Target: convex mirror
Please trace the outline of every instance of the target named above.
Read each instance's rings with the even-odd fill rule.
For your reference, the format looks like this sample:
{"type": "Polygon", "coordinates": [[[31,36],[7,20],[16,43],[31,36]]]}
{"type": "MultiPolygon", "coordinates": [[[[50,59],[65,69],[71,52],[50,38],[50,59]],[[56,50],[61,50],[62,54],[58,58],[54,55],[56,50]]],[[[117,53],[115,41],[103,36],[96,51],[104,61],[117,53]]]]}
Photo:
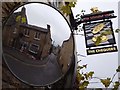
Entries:
{"type": "Polygon", "coordinates": [[[72,59],[73,61],[74,51],[74,41],[70,26],[62,14],[56,9],[46,4],[42,3],[27,3],[16,8],[11,14],[5,23],[3,27],[3,32],[2,36],[3,40],[3,55],[5,62],[12,73],[13,75],[23,82],[34,86],[44,86],[52,84],[56,82],[62,78],[68,71],[71,65],[72,59]]]}

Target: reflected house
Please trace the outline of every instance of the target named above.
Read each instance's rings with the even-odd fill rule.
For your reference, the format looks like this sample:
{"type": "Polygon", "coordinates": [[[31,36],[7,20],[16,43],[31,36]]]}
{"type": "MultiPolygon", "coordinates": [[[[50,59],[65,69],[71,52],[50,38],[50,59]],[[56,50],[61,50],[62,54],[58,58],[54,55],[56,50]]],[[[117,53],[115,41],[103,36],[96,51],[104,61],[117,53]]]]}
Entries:
{"type": "Polygon", "coordinates": [[[18,50],[27,54],[28,52],[31,56],[32,55],[38,59],[43,58],[49,55],[52,42],[51,37],[50,29],[50,25],[47,25],[47,28],[44,28],[33,25],[28,24],[27,20],[26,11],[25,7],[24,6],[20,12],[13,13],[7,22],[7,23],[3,31],[3,46],[7,46],[12,47],[18,50]]]}
{"type": "Polygon", "coordinates": [[[51,46],[52,39],[51,41],[50,27],[51,26],[47,25],[47,29],[40,27],[35,26],[27,24],[21,24],[20,26],[20,30],[24,35],[23,39],[21,40],[22,44],[21,49],[21,51],[23,47],[24,48],[26,52],[30,53],[34,55],[38,58],[41,59],[39,58],[43,58],[49,55],[50,51],[49,53],[51,46]]]}
{"type": "Polygon", "coordinates": [[[25,12],[26,12],[25,8],[22,8],[21,12],[16,12],[11,15],[7,21],[4,27],[4,29],[2,33],[4,34],[2,34],[3,36],[3,45],[6,46],[14,46],[12,45],[13,43],[11,42],[15,42],[14,43],[18,41],[17,38],[18,40],[20,35],[20,37],[23,36],[19,33],[17,32],[20,32],[19,27],[20,24],[22,23],[27,24],[27,18],[25,12]],[[23,23],[21,19],[22,19],[23,17],[24,21],[23,23]]]}
{"type": "Polygon", "coordinates": [[[69,36],[71,37],[67,40],[63,42],[59,55],[59,57],[58,61],[62,70],[62,73],[65,74],[67,72],[68,68],[71,63],[70,63],[72,59],[73,55],[73,39],[72,35],[69,36]]]}

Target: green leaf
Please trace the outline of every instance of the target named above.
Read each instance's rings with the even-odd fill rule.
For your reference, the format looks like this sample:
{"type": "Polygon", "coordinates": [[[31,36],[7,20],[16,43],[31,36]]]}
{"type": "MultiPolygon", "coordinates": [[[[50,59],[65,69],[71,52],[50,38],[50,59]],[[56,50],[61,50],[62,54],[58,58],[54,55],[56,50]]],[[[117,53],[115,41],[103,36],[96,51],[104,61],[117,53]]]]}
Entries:
{"type": "Polygon", "coordinates": [[[84,76],[86,79],[87,81],[89,78],[93,78],[92,77],[94,73],[95,72],[90,71],[92,72],[85,73],[84,76]]]}
{"type": "Polygon", "coordinates": [[[118,89],[120,85],[120,84],[117,80],[114,84],[114,88],[111,90],[118,90],[118,89]]]}
{"type": "Polygon", "coordinates": [[[21,16],[19,14],[16,18],[16,22],[19,22],[21,20],[21,16]]]}
{"type": "Polygon", "coordinates": [[[75,6],[74,2],[70,2],[69,5],[71,7],[75,7],[75,6]]]}
{"type": "Polygon", "coordinates": [[[79,86],[79,90],[85,90],[85,87],[81,85],[79,86]]]}
{"type": "Polygon", "coordinates": [[[116,29],[115,32],[118,33],[120,32],[120,29],[116,29]]]}
{"type": "Polygon", "coordinates": [[[69,5],[64,5],[66,6],[62,6],[61,9],[64,15],[65,13],[66,15],[67,17],[70,13],[71,15],[71,7],[70,9],[69,5]]]}
{"type": "Polygon", "coordinates": [[[85,10],[81,10],[81,12],[85,12],[85,10]]]}
{"type": "Polygon", "coordinates": [[[115,70],[118,72],[120,72],[120,66],[118,66],[118,69],[115,70]]]}
{"type": "Polygon", "coordinates": [[[63,14],[67,14],[65,15],[67,16],[71,14],[71,8],[74,7],[75,7],[77,0],[66,0],[64,1],[68,4],[62,6],[61,8],[61,12],[62,10],[63,14]]]}
{"type": "Polygon", "coordinates": [[[22,23],[26,23],[26,18],[24,17],[22,17],[22,23]]]}
{"type": "Polygon", "coordinates": [[[88,73],[88,76],[92,78],[92,77],[94,73],[93,71],[92,71],[88,73]]]}
{"type": "Polygon", "coordinates": [[[86,79],[87,81],[89,77],[88,78],[88,74],[84,74],[84,75],[86,79]]]}
{"type": "Polygon", "coordinates": [[[78,66],[77,69],[83,69],[85,67],[81,66],[78,66]]]}
{"type": "Polygon", "coordinates": [[[109,87],[109,86],[111,82],[111,80],[110,82],[111,78],[106,78],[108,79],[100,79],[101,82],[106,88],[109,87]]]}
{"type": "Polygon", "coordinates": [[[85,68],[87,68],[87,64],[82,66],[85,68]]]}
{"type": "Polygon", "coordinates": [[[89,81],[85,81],[81,84],[85,87],[87,87],[89,85],[89,81]]]}
{"type": "Polygon", "coordinates": [[[80,15],[81,14],[77,14],[76,17],[79,17],[80,15]]]}
{"type": "Polygon", "coordinates": [[[81,75],[83,74],[79,74],[81,73],[77,71],[77,75],[76,79],[80,82],[82,80],[84,80],[84,76],[81,75]]]}

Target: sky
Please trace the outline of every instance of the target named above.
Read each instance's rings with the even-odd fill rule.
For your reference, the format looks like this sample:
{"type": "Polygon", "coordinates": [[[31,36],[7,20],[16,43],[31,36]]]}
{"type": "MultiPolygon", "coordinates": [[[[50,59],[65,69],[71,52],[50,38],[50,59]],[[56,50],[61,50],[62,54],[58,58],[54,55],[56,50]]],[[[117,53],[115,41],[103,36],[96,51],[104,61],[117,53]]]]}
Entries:
{"type": "MultiPolygon", "coordinates": [[[[47,5],[38,3],[33,3],[31,4],[27,4],[24,6],[26,9],[26,13],[28,21],[28,25],[29,24],[45,28],[47,28],[47,24],[49,24],[51,27],[50,32],[51,30],[51,37],[54,42],[54,43],[57,47],[57,45],[62,45],[62,42],[68,39],[69,39],[71,31],[70,32],[70,28],[68,24],[62,15],[56,10],[52,8],[47,5]]],[[[19,8],[14,12],[18,12],[22,10],[20,9],[23,7],[19,8]]]]}
{"type": "MultiPolygon", "coordinates": [[[[103,78],[103,79],[108,77],[112,78],[113,74],[115,73],[116,69],[118,66],[118,52],[107,53],[101,54],[89,55],[89,57],[86,53],[86,49],[85,40],[84,36],[77,35],[75,36],[77,52],[82,55],[87,57],[78,56],[78,60],[83,60],[78,64],[80,65],[87,64],[88,66],[86,70],[83,70],[83,72],[95,71],[93,72],[95,72],[94,77],[96,77],[103,78]]],[[[84,10],[86,11],[85,14],[90,14],[91,12],[90,8],[91,9],[93,7],[99,7],[97,8],[101,11],[106,11],[113,10],[115,11],[115,15],[118,16],[118,0],[89,0],[90,1],[86,0],[78,0],[76,5],[75,8],[72,9],[74,16],[74,17],[82,11],[80,10],[84,10]]],[[[91,88],[99,87],[103,87],[104,86],[100,83],[95,83],[97,82],[101,82],[97,79],[93,79],[89,82],[93,82],[88,86],[91,88]]],[[[114,18],[116,19],[112,19],[113,24],[113,28],[116,29],[118,28],[118,18],[114,18]]],[[[117,33],[113,33],[115,34],[116,43],[117,43],[116,45],[118,46],[118,35],[117,33]]],[[[117,80],[118,78],[118,76],[116,76],[114,80],[117,80]]],[[[80,34],[84,34],[84,32],[80,32],[80,34]]]]}
{"type": "MultiPolygon", "coordinates": [[[[32,4],[33,5],[28,5],[24,6],[27,8],[27,15],[29,19],[28,22],[30,24],[35,25],[46,28],[46,24],[50,24],[51,26],[52,39],[55,40],[57,46],[58,43],[61,44],[61,42],[69,37],[70,33],[70,29],[68,25],[62,16],[56,11],[47,6],[39,4],[34,5],[32,4]]],[[[84,56],[85,57],[79,56],[78,55],[78,60],[82,60],[79,64],[79,65],[88,64],[87,69],[83,70],[83,72],[95,71],[94,77],[104,78],[109,77],[111,78],[115,72],[117,67],[118,67],[118,52],[107,53],[101,54],[89,55],[89,57],[86,53],[85,37],[80,35],[79,36],[75,36],[76,46],[78,54],[80,54],[84,56]]],[[[97,7],[102,11],[114,10],[115,11],[115,15],[118,16],[118,0],[104,0],[106,1],[100,0],[89,0],[91,1],[85,0],[77,0],[77,5],[72,9],[74,16],[75,16],[81,12],[81,10],[85,10],[86,11],[85,14],[87,14],[91,13],[90,9],[93,7],[97,7]]],[[[104,86],[100,83],[93,83],[96,82],[101,82],[97,79],[93,79],[89,82],[94,82],[88,85],[90,86],[88,87],[93,88],[98,87],[102,87],[104,86]]],[[[112,19],[113,24],[113,28],[116,29],[118,28],[118,18],[114,18],[116,19],[112,19]]],[[[118,45],[118,34],[114,32],[117,45],[116,43],[117,47],[118,45]]],[[[118,78],[118,76],[116,76],[115,79],[116,81],[118,78]]],[[[84,32],[80,32],[80,34],[84,34],[84,32]]],[[[18,11],[21,9],[17,10],[18,11]]]]}

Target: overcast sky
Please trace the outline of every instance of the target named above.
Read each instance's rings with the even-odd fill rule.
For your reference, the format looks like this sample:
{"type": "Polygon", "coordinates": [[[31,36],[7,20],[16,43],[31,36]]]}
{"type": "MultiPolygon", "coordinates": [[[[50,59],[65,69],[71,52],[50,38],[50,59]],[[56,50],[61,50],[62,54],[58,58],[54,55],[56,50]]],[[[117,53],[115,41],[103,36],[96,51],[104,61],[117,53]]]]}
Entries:
{"type": "MultiPolygon", "coordinates": [[[[111,79],[114,73],[115,73],[116,69],[118,66],[118,52],[107,53],[96,55],[98,54],[94,55],[87,56],[86,51],[85,39],[84,36],[75,36],[76,40],[77,49],[78,53],[83,55],[87,57],[78,57],[78,60],[82,60],[83,61],[79,63],[79,65],[86,64],[88,64],[88,66],[87,70],[84,71],[93,71],[95,72],[94,77],[98,77],[103,78],[110,77],[111,79]]],[[[101,0],[78,0],[77,5],[72,9],[73,11],[74,16],[75,16],[81,12],[81,10],[85,10],[86,11],[85,14],[87,14],[91,13],[91,10],[89,10],[93,7],[99,7],[97,8],[101,11],[106,11],[113,10],[115,11],[115,15],[118,16],[118,0],[103,0],[105,1],[101,0]]],[[[118,28],[118,18],[113,18],[115,19],[112,19],[113,24],[113,28],[115,29],[118,28]]],[[[88,86],[91,87],[102,87],[104,86],[100,83],[92,83],[88,86]]],[[[116,44],[118,47],[118,34],[115,33],[115,36],[117,44],[116,44]]],[[[90,82],[100,82],[99,80],[95,79],[94,79],[90,82]]],[[[118,78],[118,76],[116,76],[115,79],[116,81],[118,78]]],[[[84,33],[82,32],[81,32],[82,34],[84,33]]]]}
{"type": "MultiPolygon", "coordinates": [[[[55,41],[55,45],[62,45],[62,42],[65,40],[69,39],[70,35],[70,29],[68,24],[61,14],[56,10],[47,5],[38,3],[33,3],[29,4],[26,4],[24,7],[26,8],[26,12],[28,21],[29,24],[34,25],[45,28],[47,28],[47,24],[49,24],[51,27],[51,36],[53,41],[55,41]]],[[[21,8],[17,8],[19,9],[14,12],[22,11],[21,10],[21,8]]]]}

